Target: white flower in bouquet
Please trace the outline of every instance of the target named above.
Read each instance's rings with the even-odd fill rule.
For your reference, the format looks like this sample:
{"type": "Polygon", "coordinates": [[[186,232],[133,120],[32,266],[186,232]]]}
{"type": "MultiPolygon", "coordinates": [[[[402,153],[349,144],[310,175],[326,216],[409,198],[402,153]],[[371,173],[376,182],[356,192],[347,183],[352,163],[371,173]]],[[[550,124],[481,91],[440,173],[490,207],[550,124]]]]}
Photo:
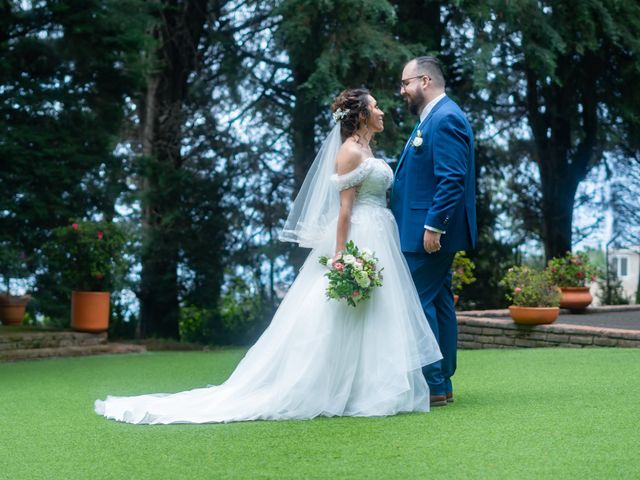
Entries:
{"type": "Polygon", "coordinates": [[[356,257],[350,254],[348,254],[343,256],[343,260],[345,264],[350,265],[354,265],[356,262],[356,257]]]}
{"type": "Polygon", "coordinates": [[[371,281],[367,273],[363,271],[356,271],[355,273],[354,271],[354,276],[357,283],[361,288],[367,288],[371,285],[371,281]]]}

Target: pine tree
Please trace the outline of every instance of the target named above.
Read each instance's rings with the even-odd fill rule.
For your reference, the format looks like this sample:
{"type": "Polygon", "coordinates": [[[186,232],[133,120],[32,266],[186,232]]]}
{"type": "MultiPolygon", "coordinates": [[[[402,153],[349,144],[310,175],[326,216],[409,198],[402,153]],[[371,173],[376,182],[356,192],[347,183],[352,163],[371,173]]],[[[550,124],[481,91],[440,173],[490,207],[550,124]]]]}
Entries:
{"type": "Polygon", "coordinates": [[[143,28],[146,22],[144,2],[133,0],[60,0],[36,2],[0,2],[0,201],[0,242],[3,248],[14,248],[26,256],[32,275],[37,269],[41,272],[36,289],[41,311],[50,315],[67,318],[69,292],[61,292],[55,282],[55,266],[39,264],[42,259],[40,248],[54,227],[66,224],[72,218],[100,216],[108,220],[114,217],[116,202],[123,189],[120,172],[123,159],[114,153],[126,111],[126,97],[136,89],[141,77],[142,64],[138,54],[146,40],[143,28]]]}

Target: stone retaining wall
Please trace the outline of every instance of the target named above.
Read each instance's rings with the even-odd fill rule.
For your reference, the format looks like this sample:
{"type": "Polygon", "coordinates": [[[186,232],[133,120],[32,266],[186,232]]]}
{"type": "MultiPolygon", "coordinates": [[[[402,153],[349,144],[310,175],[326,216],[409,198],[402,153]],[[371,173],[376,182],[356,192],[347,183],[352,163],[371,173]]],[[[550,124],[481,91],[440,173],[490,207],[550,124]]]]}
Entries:
{"type": "Polygon", "coordinates": [[[458,348],[465,349],[500,348],[563,347],[575,348],[592,347],[613,347],[640,348],[640,331],[597,327],[556,324],[533,326],[524,326],[513,323],[510,319],[465,316],[462,312],[458,317],[459,334],[458,339],[458,348]]]}
{"type": "Polygon", "coordinates": [[[66,331],[56,332],[21,332],[3,333],[0,337],[0,351],[36,349],[43,348],[59,348],[75,346],[89,346],[102,345],[107,343],[107,333],[87,333],[66,331]]]}

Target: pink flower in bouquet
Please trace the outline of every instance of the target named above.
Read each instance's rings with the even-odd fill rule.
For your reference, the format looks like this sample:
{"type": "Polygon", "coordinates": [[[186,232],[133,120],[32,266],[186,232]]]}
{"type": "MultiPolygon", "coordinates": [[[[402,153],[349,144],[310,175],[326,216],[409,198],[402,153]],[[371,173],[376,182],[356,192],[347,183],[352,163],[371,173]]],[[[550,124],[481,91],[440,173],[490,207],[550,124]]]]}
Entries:
{"type": "Polygon", "coordinates": [[[342,271],[344,269],[344,265],[343,264],[339,262],[335,262],[333,265],[336,270],[342,271]]]}
{"type": "Polygon", "coordinates": [[[360,296],[360,292],[359,291],[355,291],[352,293],[352,297],[355,298],[359,297],[360,296]]]}

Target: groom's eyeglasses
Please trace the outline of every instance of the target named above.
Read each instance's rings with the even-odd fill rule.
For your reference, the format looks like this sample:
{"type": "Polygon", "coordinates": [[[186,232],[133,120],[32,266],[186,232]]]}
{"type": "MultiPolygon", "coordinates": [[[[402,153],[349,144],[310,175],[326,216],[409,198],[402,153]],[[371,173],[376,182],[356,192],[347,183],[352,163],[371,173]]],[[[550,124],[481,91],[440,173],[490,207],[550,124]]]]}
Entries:
{"type": "Polygon", "coordinates": [[[431,79],[432,78],[425,74],[420,74],[422,75],[419,75],[400,80],[400,88],[406,88],[410,84],[413,79],[425,77],[431,80],[431,79]]]}

